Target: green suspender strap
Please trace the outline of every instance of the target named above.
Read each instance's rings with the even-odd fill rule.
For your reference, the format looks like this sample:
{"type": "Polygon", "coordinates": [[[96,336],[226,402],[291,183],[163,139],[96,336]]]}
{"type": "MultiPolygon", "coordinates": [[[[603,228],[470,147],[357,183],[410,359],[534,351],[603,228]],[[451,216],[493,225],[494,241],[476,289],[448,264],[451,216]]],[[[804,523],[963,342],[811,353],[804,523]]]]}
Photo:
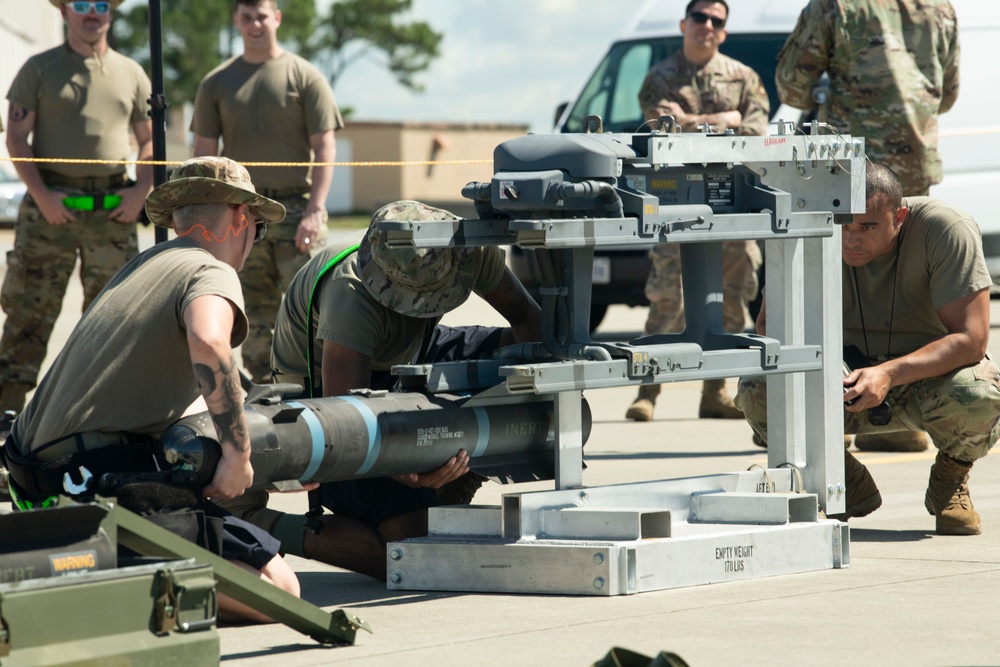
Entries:
{"type": "Polygon", "coordinates": [[[356,244],[341,251],[326,263],[319,272],[311,289],[308,304],[308,312],[307,323],[305,332],[306,344],[308,394],[309,398],[315,398],[314,391],[315,384],[314,379],[312,357],[313,344],[312,335],[312,326],[315,297],[322,279],[331,270],[337,266],[350,255],[359,249],[360,244],[356,244]]]}

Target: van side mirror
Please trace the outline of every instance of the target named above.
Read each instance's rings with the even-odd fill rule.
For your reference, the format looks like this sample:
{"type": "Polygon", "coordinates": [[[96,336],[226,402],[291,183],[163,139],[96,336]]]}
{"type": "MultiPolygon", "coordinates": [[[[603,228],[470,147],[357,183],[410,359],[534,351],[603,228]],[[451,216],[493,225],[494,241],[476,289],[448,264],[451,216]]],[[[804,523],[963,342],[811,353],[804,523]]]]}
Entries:
{"type": "Polygon", "coordinates": [[[554,128],[558,128],[559,121],[567,108],[569,103],[570,102],[566,101],[561,103],[556,107],[554,119],[553,124],[554,128]]]}

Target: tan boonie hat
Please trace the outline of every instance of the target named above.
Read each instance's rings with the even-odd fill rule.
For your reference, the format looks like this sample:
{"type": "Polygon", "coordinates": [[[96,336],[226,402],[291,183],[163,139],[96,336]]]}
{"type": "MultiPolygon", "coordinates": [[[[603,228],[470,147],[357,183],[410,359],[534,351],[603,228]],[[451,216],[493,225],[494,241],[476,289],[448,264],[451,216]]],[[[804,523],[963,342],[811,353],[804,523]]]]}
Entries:
{"type": "MultiPolygon", "coordinates": [[[[50,0],[50,3],[57,8],[60,8],[67,4],[69,4],[69,0],[50,0]]],[[[116,8],[120,5],[123,0],[109,0],[112,10],[116,8]]]]}
{"type": "Polygon", "coordinates": [[[145,205],[146,212],[151,222],[160,226],[172,227],[172,212],[181,207],[194,204],[237,204],[250,206],[258,220],[278,223],[285,218],[285,209],[282,204],[256,193],[249,174],[243,166],[231,159],[219,156],[203,156],[185,161],[173,171],[168,181],[158,186],[148,195],[145,205]]]}
{"type": "Polygon", "coordinates": [[[372,217],[369,230],[358,251],[359,272],[365,285],[374,298],[383,305],[401,314],[413,317],[428,318],[443,315],[465,302],[471,293],[478,276],[482,259],[482,248],[437,248],[387,247],[384,233],[377,229],[375,223],[385,220],[413,221],[422,220],[457,220],[461,218],[448,211],[414,201],[398,201],[380,208],[372,217]]]}

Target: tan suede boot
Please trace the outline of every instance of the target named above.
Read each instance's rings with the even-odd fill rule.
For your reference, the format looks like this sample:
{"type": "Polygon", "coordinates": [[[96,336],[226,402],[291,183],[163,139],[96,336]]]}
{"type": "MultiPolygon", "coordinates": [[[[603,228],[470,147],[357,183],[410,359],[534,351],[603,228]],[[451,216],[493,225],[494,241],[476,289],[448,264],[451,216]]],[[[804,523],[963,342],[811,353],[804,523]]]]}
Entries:
{"type": "Polygon", "coordinates": [[[722,419],[744,419],[743,412],[736,408],[731,397],[725,391],[725,380],[706,380],[703,384],[703,391],[699,411],[699,418],[722,419]]]}
{"type": "Polygon", "coordinates": [[[629,407],[625,415],[626,419],[645,422],[653,420],[653,413],[656,399],[661,390],[661,385],[657,384],[650,385],[640,385],[638,396],[629,407]]]}
{"type": "Polygon", "coordinates": [[[932,445],[932,440],[926,432],[920,431],[897,431],[888,433],[868,434],[858,434],[855,438],[855,448],[864,451],[901,452],[918,452],[927,450],[932,445]]]}
{"type": "Polygon", "coordinates": [[[929,513],[936,516],[936,532],[941,535],[977,535],[981,533],[981,520],[972,503],[968,487],[968,476],[973,464],[955,459],[939,451],[931,469],[928,488],[925,495],[925,506],[929,513]]]}
{"type": "Polygon", "coordinates": [[[881,495],[873,479],[865,466],[845,450],[845,464],[846,505],[844,514],[828,515],[829,518],[841,521],[846,521],[851,518],[867,516],[879,508],[882,503],[881,495]]]}

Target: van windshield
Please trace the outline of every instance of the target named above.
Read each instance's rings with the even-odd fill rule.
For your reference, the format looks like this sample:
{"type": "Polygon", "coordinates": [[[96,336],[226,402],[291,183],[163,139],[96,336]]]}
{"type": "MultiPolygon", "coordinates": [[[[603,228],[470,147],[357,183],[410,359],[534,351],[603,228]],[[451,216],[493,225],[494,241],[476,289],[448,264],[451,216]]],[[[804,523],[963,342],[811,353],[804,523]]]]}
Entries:
{"type": "MultiPolygon", "coordinates": [[[[643,120],[638,103],[638,94],[646,74],[654,64],[672,55],[682,44],[680,36],[674,36],[615,43],[595,72],[571,110],[562,128],[562,132],[581,132],[585,131],[584,118],[589,115],[599,115],[603,120],[604,132],[639,133],[643,120]]],[[[720,51],[754,69],[760,77],[767,91],[772,112],[776,110],[779,104],[774,82],[777,55],[787,39],[787,33],[758,33],[754,34],[729,34],[720,51]]]]}

